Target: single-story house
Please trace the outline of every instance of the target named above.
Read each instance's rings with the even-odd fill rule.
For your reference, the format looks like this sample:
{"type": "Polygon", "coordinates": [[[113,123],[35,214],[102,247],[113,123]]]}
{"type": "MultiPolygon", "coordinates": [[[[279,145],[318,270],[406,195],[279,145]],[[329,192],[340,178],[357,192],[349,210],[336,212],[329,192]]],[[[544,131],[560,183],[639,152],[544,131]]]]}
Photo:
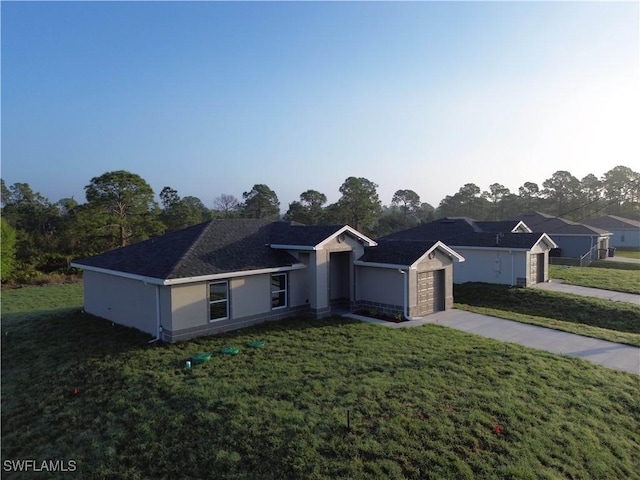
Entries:
{"type": "Polygon", "coordinates": [[[617,247],[640,248],[640,221],[632,219],[611,215],[606,215],[600,217],[586,220],[582,223],[589,226],[608,231],[612,234],[609,243],[610,247],[617,247]]]}
{"type": "Polygon", "coordinates": [[[532,233],[526,224],[520,221],[502,221],[498,222],[478,221],[465,217],[447,217],[392,234],[379,240],[377,244],[382,245],[387,241],[413,241],[440,240],[465,258],[465,262],[454,264],[454,283],[480,282],[518,286],[528,286],[548,280],[549,251],[557,246],[552,239],[544,233],[532,233]]]}
{"type": "Polygon", "coordinates": [[[547,214],[539,212],[530,212],[516,216],[511,220],[524,222],[534,233],[547,233],[557,245],[557,249],[550,253],[554,257],[581,259],[587,264],[591,261],[606,255],[609,247],[609,239],[611,235],[608,231],[547,214]]]}
{"type": "Polygon", "coordinates": [[[425,242],[392,249],[382,246],[349,226],[306,226],[290,222],[272,222],[254,219],[218,219],[95,256],[74,261],[72,266],[84,269],[84,307],[86,312],[148,333],[161,340],[170,342],[237,329],[254,324],[296,315],[326,316],[337,310],[356,310],[367,307],[391,314],[398,313],[411,317],[452,307],[452,262],[465,259],[442,242],[425,242]]]}

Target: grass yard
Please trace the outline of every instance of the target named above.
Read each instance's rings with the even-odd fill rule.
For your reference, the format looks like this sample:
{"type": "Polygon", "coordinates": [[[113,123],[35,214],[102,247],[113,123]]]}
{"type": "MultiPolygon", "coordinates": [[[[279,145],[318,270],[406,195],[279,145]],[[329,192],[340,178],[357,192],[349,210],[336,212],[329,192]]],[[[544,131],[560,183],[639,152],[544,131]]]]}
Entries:
{"type": "Polygon", "coordinates": [[[589,266],[588,268],[600,268],[617,270],[621,270],[640,271],[640,265],[635,263],[625,262],[606,260],[594,260],[589,266]]]}
{"type": "Polygon", "coordinates": [[[628,249],[630,250],[617,248],[615,252],[615,256],[617,256],[629,258],[640,259],[640,249],[628,249]]]}
{"type": "MultiPolygon", "coordinates": [[[[640,479],[640,377],[581,361],[499,342],[434,325],[410,329],[394,329],[337,318],[321,320],[295,319],[254,327],[222,336],[202,338],[174,345],[147,346],[148,336],[81,313],[78,304],[79,295],[56,286],[2,292],[2,461],[23,458],[77,460],[78,471],[63,478],[101,479],[194,478],[239,479],[350,479],[593,478],[640,479]],[[187,371],[183,362],[197,352],[214,352],[212,360],[187,371]],[[238,346],[242,350],[234,358],[215,354],[224,346],[238,346]],[[250,350],[246,343],[264,339],[265,349],[250,350]],[[54,308],[57,292],[68,297],[54,308]]],[[[26,478],[4,471],[3,478],[26,478]]]]}
{"type": "Polygon", "coordinates": [[[549,265],[549,278],[562,280],[566,283],[582,286],[637,294],[640,293],[640,265],[617,263],[606,261],[598,261],[588,267],[580,267],[553,265],[549,265]]]}
{"type": "Polygon", "coordinates": [[[466,309],[470,311],[547,327],[583,335],[640,347],[640,305],[599,299],[548,291],[526,288],[512,288],[505,286],[481,283],[454,284],[454,296],[457,308],[466,309]]]}

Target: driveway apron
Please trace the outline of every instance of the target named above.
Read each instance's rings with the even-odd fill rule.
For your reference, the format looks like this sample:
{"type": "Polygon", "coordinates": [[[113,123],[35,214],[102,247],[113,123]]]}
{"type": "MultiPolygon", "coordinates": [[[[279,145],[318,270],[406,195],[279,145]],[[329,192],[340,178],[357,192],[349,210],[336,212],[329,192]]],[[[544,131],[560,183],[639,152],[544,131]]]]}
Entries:
{"type": "Polygon", "coordinates": [[[579,286],[563,283],[558,280],[553,280],[549,282],[538,283],[530,288],[545,290],[596,298],[633,303],[640,306],[640,295],[586,287],[579,286]]]}
{"type": "Polygon", "coordinates": [[[543,327],[536,326],[456,309],[452,309],[427,316],[420,319],[399,323],[387,322],[349,313],[343,316],[372,323],[376,323],[391,328],[408,328],[428,324],[437,324],[485,337],[513,343],[553,353],[581,358],[609,368],[628,372],[640,375],[640,348],[574,334],[543,327]]]}

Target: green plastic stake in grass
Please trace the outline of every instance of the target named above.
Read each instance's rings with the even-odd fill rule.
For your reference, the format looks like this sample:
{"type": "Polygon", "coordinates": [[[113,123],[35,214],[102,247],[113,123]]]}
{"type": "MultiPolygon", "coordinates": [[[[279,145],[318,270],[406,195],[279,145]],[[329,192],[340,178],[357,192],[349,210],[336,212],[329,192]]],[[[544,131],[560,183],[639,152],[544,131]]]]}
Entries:
{"type": "Polygon", "coordinates": [[[220,353],[224,355],[237,355],[239,352],[239,348],[235,347],[225,347],[220,350],[220,353]]]}

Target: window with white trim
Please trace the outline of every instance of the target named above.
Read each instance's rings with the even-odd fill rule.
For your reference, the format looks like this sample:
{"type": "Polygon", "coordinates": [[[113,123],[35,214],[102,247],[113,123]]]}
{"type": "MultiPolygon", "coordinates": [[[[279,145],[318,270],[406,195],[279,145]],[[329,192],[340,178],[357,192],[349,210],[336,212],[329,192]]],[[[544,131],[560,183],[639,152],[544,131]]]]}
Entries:
{"type": "Polygon", "coordinates": [[[221,281],[217,282],[211,282],[209,285],[209,321],[215,321],[229,318],[229,294],[228,281],[221,281]]]}
{"type": "Polygon", "coordinates": [[[272,274],[271,279],[271,305],[272,309],[284,308],[287,307],[287,273],[281,273],[279,274],[272,274]]]}

